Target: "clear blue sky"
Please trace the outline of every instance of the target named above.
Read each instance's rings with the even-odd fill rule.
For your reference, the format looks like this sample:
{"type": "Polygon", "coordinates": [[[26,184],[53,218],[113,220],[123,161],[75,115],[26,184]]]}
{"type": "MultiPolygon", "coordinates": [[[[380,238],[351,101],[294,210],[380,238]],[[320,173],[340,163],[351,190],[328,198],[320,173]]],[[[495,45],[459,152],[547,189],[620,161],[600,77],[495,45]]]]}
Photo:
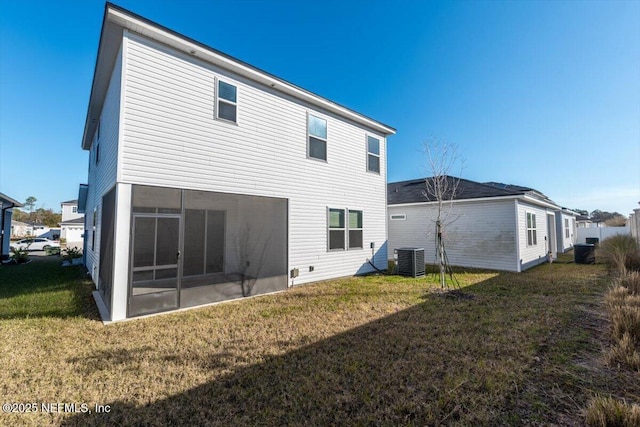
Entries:
{"type": "MultiPolygon", "coordinates": [[[[426,138],[434,137],[458,144],[466,165],[462,177],[478,181],[496,181],[534,187],[566,207],[630,213],[640,200],[640,1],[317,1],[255,1],[123,0],[115,3],[147,18],[396,128],[398,134],[388,139],[388,181],[418,178],[428,174],[421,149],[426,138]]],[[[0,191],[21,201],[33,194],[41,207],[59,210],[61,201],[77,198],[78,185],[87,181],[87,154],[80,147],[104,7],[103,1],[4,1],[0,1],[0,191]]]]}

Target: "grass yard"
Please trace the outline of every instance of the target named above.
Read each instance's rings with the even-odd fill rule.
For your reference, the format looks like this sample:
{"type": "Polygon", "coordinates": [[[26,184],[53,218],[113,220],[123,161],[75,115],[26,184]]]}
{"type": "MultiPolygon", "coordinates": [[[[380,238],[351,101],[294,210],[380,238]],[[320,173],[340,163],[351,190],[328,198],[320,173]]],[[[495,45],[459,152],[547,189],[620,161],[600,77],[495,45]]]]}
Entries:
{"type": "Polygon", "coordinates": [[[521,274],[486,272],[459,272],[457,277],[463,286],[463,297],[437,293],[434,276],[423,279],[376,276],[344,279],[299,287],[282,293],[106,326],[99,322],[90,294],[92,287],[78,267],[61,268],[53,262],[0,268],[0,393],[4,403],[37,403],[38,413],[0,414],[0,425],[28,425],[188,425],[583,425],[585,405],[597,394],[640,402],[639,374],[605,367],[603,350],[608,334],[602,298],[609,282],[602,266],[561,263],[540,266],[521,274]],[[63,412],[44,414],[40,403],[76,403],[76,413],[63,412]],[[81,403],[94,412],[95,404],[109,405],[110,413],[84,413],[81,403]]]}

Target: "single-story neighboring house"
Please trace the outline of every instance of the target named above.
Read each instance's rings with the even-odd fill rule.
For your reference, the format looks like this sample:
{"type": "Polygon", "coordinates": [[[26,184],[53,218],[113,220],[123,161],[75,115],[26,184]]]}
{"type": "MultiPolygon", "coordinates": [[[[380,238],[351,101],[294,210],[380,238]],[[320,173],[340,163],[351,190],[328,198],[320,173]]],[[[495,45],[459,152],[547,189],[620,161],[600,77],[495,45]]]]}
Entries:
{"type": "Polygon", "coordinates": [[[24,222],[12,220],[10,229],[10,233],[11,237],[17,238],[21,238],[26,237],[31,235],[32,229],[30,225],[24,222]]]}
{"type": "MultiPolygon", "coordinates": [[[[548,260],[556,258],[557,254],[572,246],[575,238],[575,213],[558,205],[543,194],[531,188],[497,183],[482,183],[447,176],[452,188],[455,181],[459,179],[457,190],[450,203],[445,203],[443,211],[446,215],[442,220],[446,255],[452,265],[519,272],[548,260]],[[565,220],[569,220],[568,238],[564,227],[565,220]]],[[[437,202],[431,197],[426,196],[425,178],[399,182],[389,183],[387,187],[388,219],[388,258],[392,259],[397,248],[410,247],[424,248],[426,263],[436,263],[436,222],[437,202]]]]}
{"type": "Polygon", "coordinates": [[[13,209],[15,207],[22,207],[23,205],[19,202],[8,196],[0,192],[0,260],[4,260],[8,259],[10,252],[9,248],[10,242],[11,229],[13,209]]]}

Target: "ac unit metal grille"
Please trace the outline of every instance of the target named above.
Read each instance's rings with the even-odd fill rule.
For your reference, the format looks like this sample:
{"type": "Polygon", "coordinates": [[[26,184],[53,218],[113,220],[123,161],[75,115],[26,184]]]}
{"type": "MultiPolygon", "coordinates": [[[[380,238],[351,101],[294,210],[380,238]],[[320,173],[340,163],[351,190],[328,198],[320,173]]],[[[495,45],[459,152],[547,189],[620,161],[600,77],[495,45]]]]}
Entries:
{"type": "Polygon", "coordinates": [[[420,277],[425,275],[425,257],[423,248],[401,248],[397,250],[398,260],[398,274],[405,276],[416,277],[420,277]]]}

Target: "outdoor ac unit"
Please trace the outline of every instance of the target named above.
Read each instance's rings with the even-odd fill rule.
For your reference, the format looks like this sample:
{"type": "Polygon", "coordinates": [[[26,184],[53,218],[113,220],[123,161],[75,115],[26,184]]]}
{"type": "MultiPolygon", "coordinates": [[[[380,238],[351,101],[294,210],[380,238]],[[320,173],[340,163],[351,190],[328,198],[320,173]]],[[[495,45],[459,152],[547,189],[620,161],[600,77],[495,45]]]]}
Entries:
{"type": "Polygon", "coordinates": [[[403,276],[420,277],[425,275],[425,263],[424,248],[401,248],[397,249],[398,263],[398,274],[403,276]]]}

